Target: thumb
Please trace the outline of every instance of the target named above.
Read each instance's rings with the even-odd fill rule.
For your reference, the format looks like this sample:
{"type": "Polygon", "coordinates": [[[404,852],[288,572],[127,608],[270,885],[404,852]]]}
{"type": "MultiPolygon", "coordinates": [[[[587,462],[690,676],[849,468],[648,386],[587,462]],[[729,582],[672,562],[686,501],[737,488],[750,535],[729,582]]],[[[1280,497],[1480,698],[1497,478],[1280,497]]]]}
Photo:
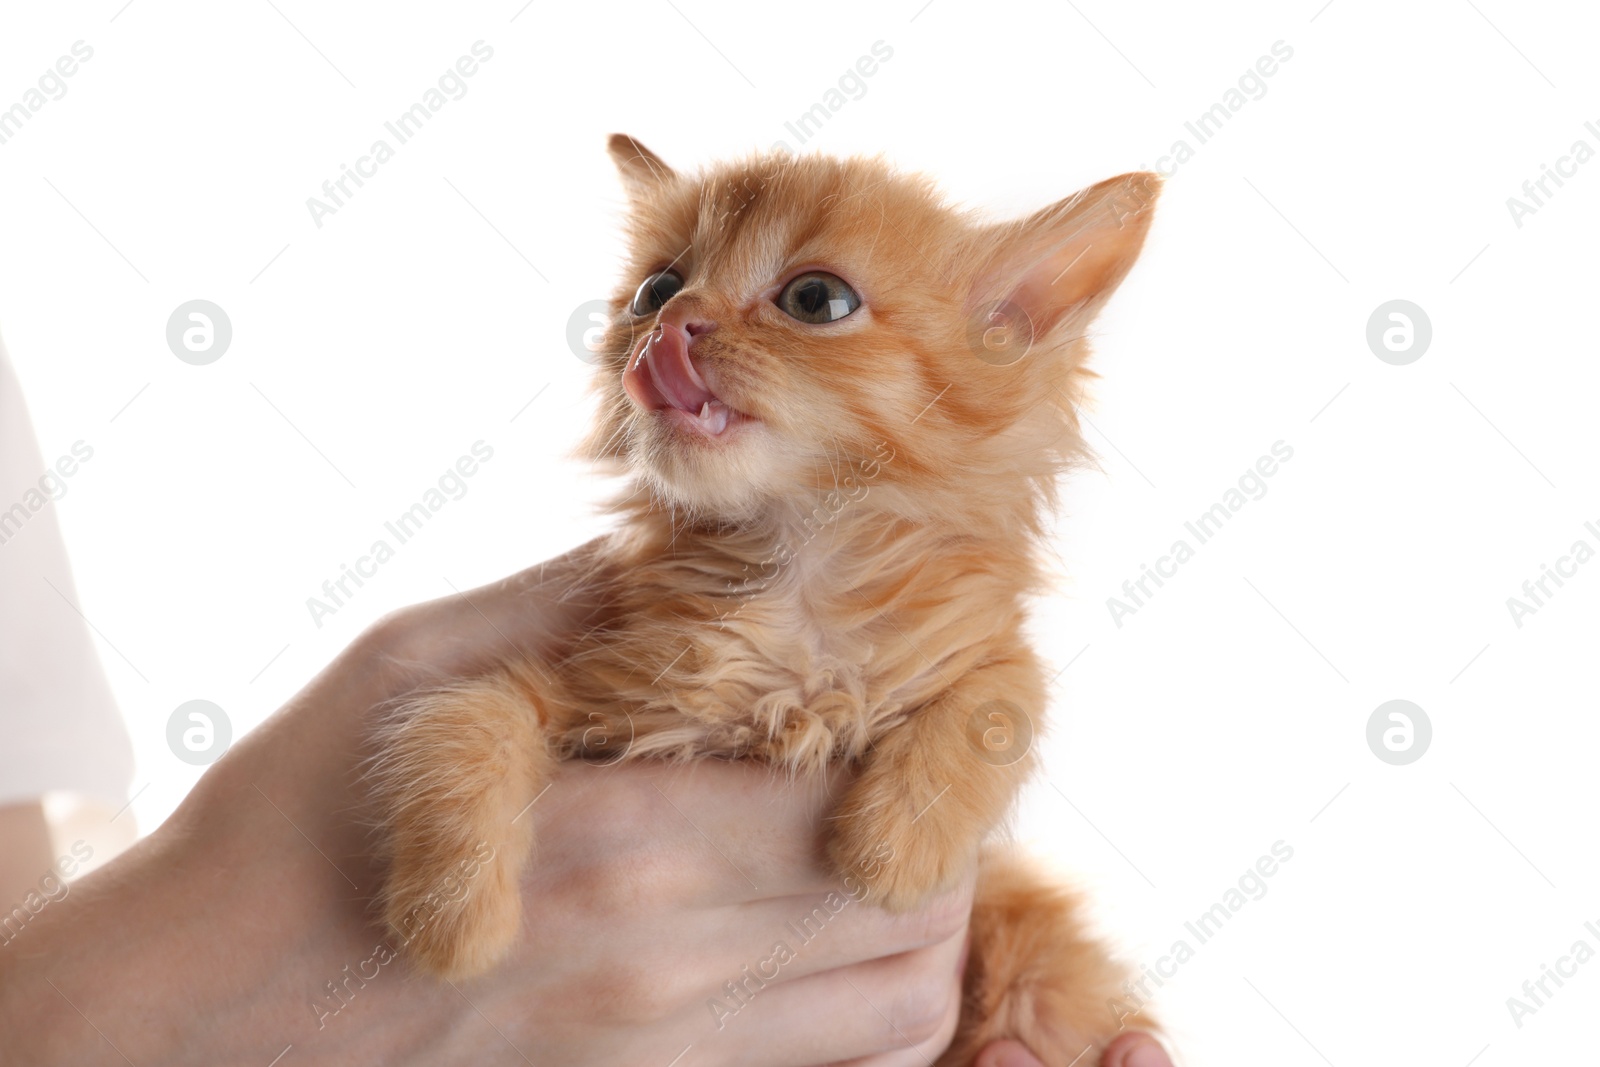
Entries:
{"type": "Polygon", "coordinates": [[[978,1056],[975,1067],[1044,1067],[1043,1063],[1037,1058],[1021,1043],[1009,1039],[990,1043],[978,1056]]]}

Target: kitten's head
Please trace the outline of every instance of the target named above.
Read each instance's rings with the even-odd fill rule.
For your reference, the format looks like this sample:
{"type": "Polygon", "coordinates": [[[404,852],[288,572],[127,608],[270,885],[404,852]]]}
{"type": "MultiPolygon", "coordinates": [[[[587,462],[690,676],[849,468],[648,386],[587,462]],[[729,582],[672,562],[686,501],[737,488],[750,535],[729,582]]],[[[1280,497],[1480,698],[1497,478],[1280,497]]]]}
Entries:
{"type": "Polygon", "coordinates": [[[945,205],[926,179],[897,173],[878,160],[768,154],[682,176],[633,139],[616,134],[609,144],[630,199],[629,258],[599,359],[602,414],[587,448],[593,458],[619,460],[644,477],[656,495],[697,518],[741,522],[812,506],[833,490],[910,518],[1031,525],[1042,492],[1048,499],[1056,474],[1083,452],[1074,413],[1084,375],[1084,329],[1131,267],[1144,241],[1159,183],[1152,174],[1130,174],[1105,181],[1019,221],[986,224],[945,205]]]}

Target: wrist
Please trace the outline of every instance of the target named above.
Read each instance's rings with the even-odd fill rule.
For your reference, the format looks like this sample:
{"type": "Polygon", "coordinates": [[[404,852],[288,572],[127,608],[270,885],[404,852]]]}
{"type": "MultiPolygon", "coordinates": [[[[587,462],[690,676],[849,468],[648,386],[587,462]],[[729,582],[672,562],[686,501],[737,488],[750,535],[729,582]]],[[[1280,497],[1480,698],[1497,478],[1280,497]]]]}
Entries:
{"type": "Polygon", "coordinates": [[[371,645],[354,647],[282,712],[240,742],[208,772],[175,813],[152,834],[35,916],[20,936],[0,948],[0,1032],[7,1053],[28,1064],[267,1064],[293,1043],[295,1064],[405,1061],[405,1049],[394,1044],[426,1025],[448,1030],[454,1008],[443,996],[408,1004],[401,960],[391,961],[376,980],[343,995],[355,1000],[341,1011],[326,987],[360,967],[383,937],[367,920],[366,905],[375,882],[362,833],[348,816],[358,799],[353,758],[376,681],[371,645]]]}
{"type": "Polygon", "coordinates": [[[297,1067],[365,1062],[406,1063],[430,1043],[456,1030],[471,1009],[447,988],[411,981],[398,957],[378,968],[369,963],[385,935],[364,923],[365,896],[304,875],[292,861],[282,877],[241,854],[247,849],[261,853],[267,829],[236,837],[244,849],[183,826],[176,818],[112,865],[90,876],[31,922],[23,935],[0,951],[0,1025],[8,1055],[28,1064],[88,1066],[113,1065],[269,1063],[292,1044],[297,1067]]]}

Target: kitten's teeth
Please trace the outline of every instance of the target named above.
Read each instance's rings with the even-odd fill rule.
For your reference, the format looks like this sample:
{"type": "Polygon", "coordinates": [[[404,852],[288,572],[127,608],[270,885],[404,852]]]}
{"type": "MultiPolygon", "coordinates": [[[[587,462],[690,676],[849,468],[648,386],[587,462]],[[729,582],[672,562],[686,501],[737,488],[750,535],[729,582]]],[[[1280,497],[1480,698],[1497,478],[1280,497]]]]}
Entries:
{"type": "Polygon", "coordinates": [[[723,432],[728,426],[732,413],[730,408],[719,400],[711,399],[704,402],[696,417],[704,431],[713,435],[717,435],[723,432]]]}
{"type": "Polygon", "coordinates": [[[699,418],[705,430],[714,435],[722,433],[727,427],[730,416],[730,409],[719,401],[707,401],[702,407],[699,418]]]}

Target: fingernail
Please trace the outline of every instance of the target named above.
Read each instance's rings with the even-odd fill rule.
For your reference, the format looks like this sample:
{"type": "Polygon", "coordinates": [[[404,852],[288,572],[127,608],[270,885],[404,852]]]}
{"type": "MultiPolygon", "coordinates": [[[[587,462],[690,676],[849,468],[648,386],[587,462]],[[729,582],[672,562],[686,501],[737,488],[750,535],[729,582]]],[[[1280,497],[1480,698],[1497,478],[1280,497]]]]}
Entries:
{"type": "Polygon", "coordinates": [[[1040,1061],[1019,1044],[1009,1043],[1000,1049],[995,1059],[995,1067],[1043,1067],[1040,1061]]]}
{"type": "Polygon", "coordinates": [[[1134,1046],[1124,1061],[1125,1067],[1172,1067],[1172,1062],[1160,1044],[1152,1039],[1134,1046]]]}

